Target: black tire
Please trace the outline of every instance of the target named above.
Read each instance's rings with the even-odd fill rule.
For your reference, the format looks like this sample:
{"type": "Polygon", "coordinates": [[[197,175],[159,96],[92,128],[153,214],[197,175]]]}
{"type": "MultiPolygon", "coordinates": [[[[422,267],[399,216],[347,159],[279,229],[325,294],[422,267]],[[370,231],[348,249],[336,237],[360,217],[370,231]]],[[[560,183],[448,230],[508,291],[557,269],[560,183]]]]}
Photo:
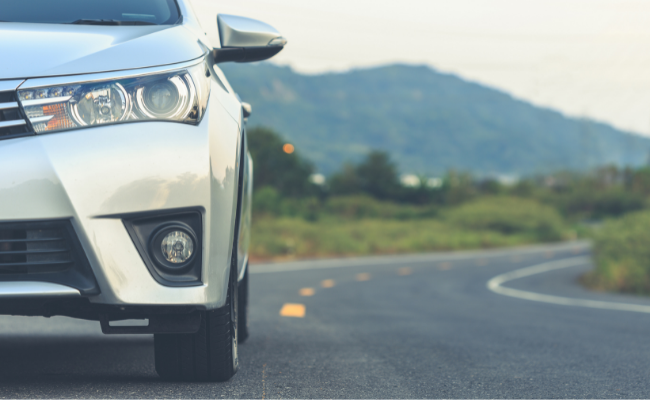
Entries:
{"type": "Polygon", "coordinates": [[[243,279],[239,283],[238,294],[239,292],[238,311],[238,342],[241,343],[245,342],[249,335],[248,322],[249,285],[248,270],[248,265],[246,265],[243,279]]]}
{"type": "Polygon", "coordinates": [[[238,289],[236,267],[231,269],[226,304],[221,308],[209,311],[203,312],[201,324],[199,331],[193,334],[154,334],[155,362],[156,370],[160,377],[166,380],[181,381],[206,381],[221,382],[229,380],[236,372],[238,368],[238,358],[237,354],[238,340],[237,318],[238,306],[238,289]]]}

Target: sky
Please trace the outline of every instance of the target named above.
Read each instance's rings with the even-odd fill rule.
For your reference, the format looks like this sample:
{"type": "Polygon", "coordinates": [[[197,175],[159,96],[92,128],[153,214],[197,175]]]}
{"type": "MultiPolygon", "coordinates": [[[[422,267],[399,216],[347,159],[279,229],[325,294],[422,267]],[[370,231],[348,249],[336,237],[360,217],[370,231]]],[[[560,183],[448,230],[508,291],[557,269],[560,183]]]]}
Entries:
{"type": "Polygon", "coordinates": [[[271,62],[290,66],[296,71],[309,74],[344,71],[394,63],[425,64],[443,72],[454,73],[465,79],[497,88],[534,104],[558,110],[569,116],[586,117],[611,124],[620,129],[650,136],[650,0],[373,0],[191,0],[202,25],[210,37],[217,39],[216,13],[240,15],[261,20],[277,28],[290,42],[271,62]]]}

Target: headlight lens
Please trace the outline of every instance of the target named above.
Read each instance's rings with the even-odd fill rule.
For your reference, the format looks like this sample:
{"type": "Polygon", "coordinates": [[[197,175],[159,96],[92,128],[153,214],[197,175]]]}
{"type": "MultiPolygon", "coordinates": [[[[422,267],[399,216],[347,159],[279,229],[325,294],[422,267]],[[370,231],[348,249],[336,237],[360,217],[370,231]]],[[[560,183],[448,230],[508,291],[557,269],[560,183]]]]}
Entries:
{"type": "Polygon", "coordinates": [[[48,132],[124,122],[155,120],[180,122],[192,124],[198,124],[204,114],[209,95],[210,87],[205,64],[199,64],[192,67],[172,72],[139,76],[115,80],[73,83],[66,85],[19,90],[18,95],[26,114],[37,133],[48,132]]]}

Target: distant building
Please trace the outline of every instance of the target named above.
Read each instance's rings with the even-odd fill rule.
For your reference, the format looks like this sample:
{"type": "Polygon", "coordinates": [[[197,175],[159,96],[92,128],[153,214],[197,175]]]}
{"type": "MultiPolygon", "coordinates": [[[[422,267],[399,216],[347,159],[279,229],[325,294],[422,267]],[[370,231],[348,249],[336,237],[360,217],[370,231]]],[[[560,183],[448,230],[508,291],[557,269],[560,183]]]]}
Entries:
{"type": "Polygon", "coordinates": [[[424,181],[425,187],[430,188],[438,188],[442,186],[443,182],[441,178],[432,177],[430,178],[422,177],[412,174],[405,174],[400,177],[401,186],[414,188],[421,187],[424,181]]]}
{"type": "Polygon", "coordinates": [[[496,179],[501,185],[508,186],[512,186],[516,185],[519,181],[520,180],[518,176],[512,175],[497,175],[496,179]]]}
{"type": "Polygon", "coordinates": [[[310,182],[320,186],[320,185],[324,185],[326,181],[326,179],[324,175],[316,173],[317,174],[312,174],[309,178],[310,182]]]}
{"type": "Polygon", "coordinates": [[[426,186],[430,188],[438,188],[442,187],[443,181],[441,178],[428,178],[426,182],[426,186]]]}
{"type": "Polygon", "coordinates": [[[419,177],[415,175],[411,174],[405,174],[400,177],[400,183],[405,187],[411,187],[413,188],[420,187],[421,183],[421,181],[419,177]]]}

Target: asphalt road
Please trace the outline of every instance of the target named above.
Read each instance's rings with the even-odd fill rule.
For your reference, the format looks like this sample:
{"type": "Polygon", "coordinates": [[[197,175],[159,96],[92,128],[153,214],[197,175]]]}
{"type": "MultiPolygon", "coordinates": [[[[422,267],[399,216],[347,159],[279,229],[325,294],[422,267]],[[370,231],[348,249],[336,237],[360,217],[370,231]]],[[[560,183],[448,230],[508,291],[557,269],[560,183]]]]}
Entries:
{"type": "MultiPolygon", "coordinates": [[[[182,398],[441,398],[650,398],[650,313],[560,305],[506,296],[489,290],[486,285],[494,276],[534,265],[588,254],[588,248],[578,244],[500,251],[376,258],[252,266],[251,337],[240,348],[240,372],[228,383],[167,383],[160,380],[153,369],[153,345],[151,336],[102,336],[98,323],[61,318],[0,317],[0,397],[93,398],[173,397],[182,398]],[[304,307],[304,317],[280,316],[280,311],[287,303],[299,305],[284,309],[299,315],[304,307]]],[[[588,292],[576,284],[577,277],[591,267],[584,263],[575,266],[541,273],[504,283],[504,287],[554,296],[650,306],[650,300],[632,297],[588,292]]]]}

